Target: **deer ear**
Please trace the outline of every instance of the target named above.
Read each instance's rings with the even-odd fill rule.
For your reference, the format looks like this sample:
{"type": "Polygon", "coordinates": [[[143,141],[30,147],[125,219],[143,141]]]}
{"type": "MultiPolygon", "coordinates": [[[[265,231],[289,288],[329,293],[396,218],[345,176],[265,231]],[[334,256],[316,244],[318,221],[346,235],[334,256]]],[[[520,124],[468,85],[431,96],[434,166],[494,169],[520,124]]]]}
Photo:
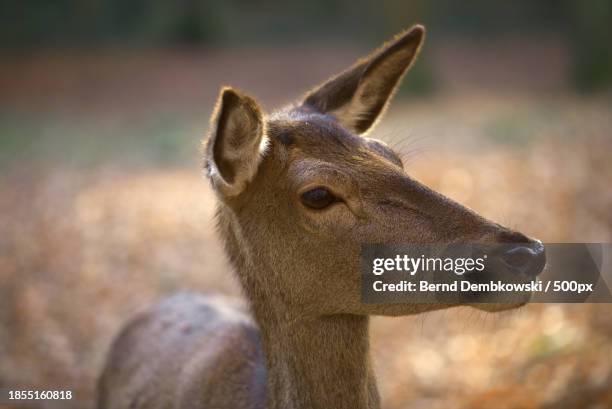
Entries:
{"type": "Polygon", "coordinates": [[[267,139],[265,135],[263,115],[256,102],[251,98],[231,88],[227,87],[222,89],[211,119],[211,133],[206,144],[206,168],[214,188],[224,196],[235,196],[241,193],[255,175],[264,153],[267,145],[267,139]]]}
{"type": "Polygon", "coordinates": [[[311,91],[306,95],[303,104],[322,113],[333,115],[346,128],[359,134],[367,132],[374,124],[384,110],[403,76],[417,56],[424,38],[425,30],[423,26],[417,25],[400,34],[367,57],[359,61],[352,67],[311,91]]]}

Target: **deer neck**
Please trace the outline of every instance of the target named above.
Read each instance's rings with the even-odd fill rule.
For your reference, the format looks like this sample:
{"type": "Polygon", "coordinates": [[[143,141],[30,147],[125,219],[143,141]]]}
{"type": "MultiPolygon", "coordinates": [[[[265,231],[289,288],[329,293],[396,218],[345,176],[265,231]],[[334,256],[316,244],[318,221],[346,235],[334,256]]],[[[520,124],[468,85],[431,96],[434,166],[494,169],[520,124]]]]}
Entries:
{"type": "Polygon", "coordinates": [[[257,279],[270,275],[271,270],[280,275],[291,272],[274,271],[275,266],[264,265],[258,257],[252,257],[250,247],[242,235],[239,225],[228,212],[221,208],[217,214],[218,227],[225,243],[226,251],[231,257],[235,269],[260,329],[267,369],[267,409],[380,409],[379,397],[369,352],[369,317],[346,314],[315,316],[292,312],[294,308],[288,307],[279,295],[279,289],[271,289],[257,279]]]}
{"type": "Polygon", "coordinates": [[[256,313],[261,330],[268,371],[267,409],[344,409],[379,409],[378,393],[369,355],[368,318],[363,316],[339,315],[307,319],[282,321],[259,318],[260,314],[256,313]]]}

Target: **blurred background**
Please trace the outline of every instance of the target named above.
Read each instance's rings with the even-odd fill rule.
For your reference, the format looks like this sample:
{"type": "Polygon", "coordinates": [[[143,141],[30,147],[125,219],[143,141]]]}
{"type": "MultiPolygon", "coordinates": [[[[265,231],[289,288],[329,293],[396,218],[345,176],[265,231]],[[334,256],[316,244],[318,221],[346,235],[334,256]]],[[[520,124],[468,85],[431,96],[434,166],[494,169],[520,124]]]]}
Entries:
{"type": "MultiPolygon", "coordinates": [[[[401,30],[417,22],[427,25],[428,35],[422,56],[408,75],[387,116],[373,134],[399,150],[413,176],[492,219],[549,242],[612,242],[612,46],[612,3],[606,0],[428,1],[313,0],[293,4],[277,1],[58,0],[54,1],[4,1],[0,13],[0,387],[72,389],[77,399],[54,406],[51,401],[35,407],[92,408],[96,377],[112,337],[129,316],[164,296],[183,288],[239,295],[211,223],[214,199],[201,174],[200,144],[220,85],[231,84],[258,98],[268,110],[290,101],[401,30]]],[[[491,315],[464,308],[399,319],[374,319],[373,348],[385,408],[612,408],[612,307],[608,305],[532,305],[515,311],[491,315]]]]}

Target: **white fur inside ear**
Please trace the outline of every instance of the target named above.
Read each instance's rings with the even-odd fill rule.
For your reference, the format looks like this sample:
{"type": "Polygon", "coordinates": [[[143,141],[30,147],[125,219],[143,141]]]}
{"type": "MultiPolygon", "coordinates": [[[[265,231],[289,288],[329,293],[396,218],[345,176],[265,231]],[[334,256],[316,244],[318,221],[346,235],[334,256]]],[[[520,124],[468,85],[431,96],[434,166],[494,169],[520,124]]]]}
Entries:
{"type": "Polygon", "coordinates": [[[261,139],[259,147],[259,153],[261,157],[260,159],[264,157],[266,154],[270,146],[270,141],[268,136],[264,134],[261,139]]]}

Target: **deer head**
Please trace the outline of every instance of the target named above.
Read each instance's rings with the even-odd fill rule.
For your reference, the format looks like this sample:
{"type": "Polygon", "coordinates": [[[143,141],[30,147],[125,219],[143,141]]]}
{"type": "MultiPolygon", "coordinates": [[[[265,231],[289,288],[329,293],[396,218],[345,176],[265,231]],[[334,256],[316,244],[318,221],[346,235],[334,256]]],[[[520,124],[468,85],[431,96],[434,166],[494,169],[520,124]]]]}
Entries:
{"type": "MultiPolygon", "coordinates": [[[[384,143],[364,136],[383,114],[401,79],[415,60],[423,42],[425,30],[415,25],[345,71],[310,91],[297,103],[266,116],[255,100],[232,88],[222,89],[212,118],[211,133],[205,145],[205,165],[209,179],[219,199],[219,225],[228,253],[238,272],[242,285],[253,304],[276,305],[300,315],[363,314],[403,315],[441,307],[434,305],[366,305],[361,302],[359,261],[361,245],[365,243],[456,243],[460,242],[515,243],[514,256],[506,261],[517,270],[536,275],[543,267],[543,249],[539,243],[488,220],[412,179],[404,168],[400,157],[384,143]],[[525,257],[515,257],[517,251],[525,257]]],[[[482,306],[491,309],[502,307],[482,306]]]]}

